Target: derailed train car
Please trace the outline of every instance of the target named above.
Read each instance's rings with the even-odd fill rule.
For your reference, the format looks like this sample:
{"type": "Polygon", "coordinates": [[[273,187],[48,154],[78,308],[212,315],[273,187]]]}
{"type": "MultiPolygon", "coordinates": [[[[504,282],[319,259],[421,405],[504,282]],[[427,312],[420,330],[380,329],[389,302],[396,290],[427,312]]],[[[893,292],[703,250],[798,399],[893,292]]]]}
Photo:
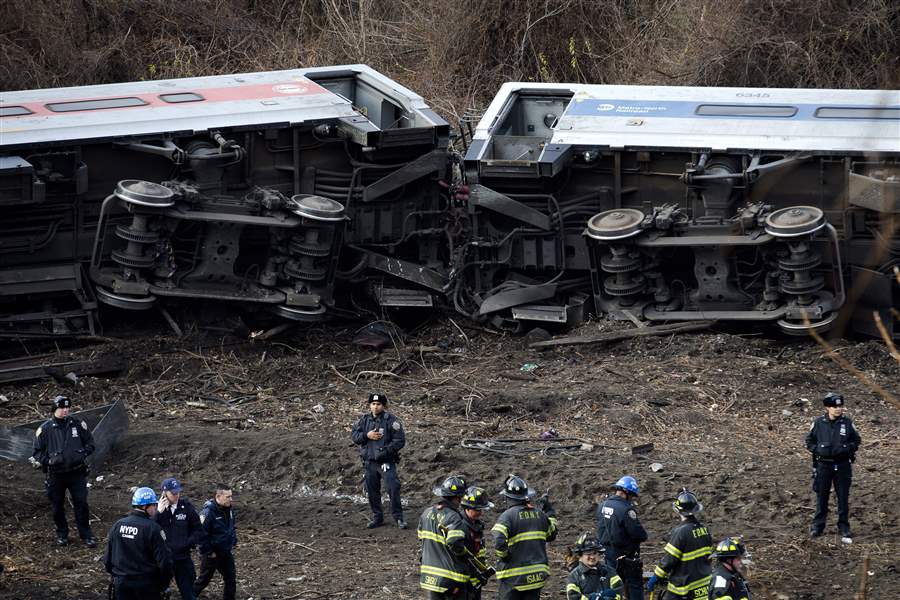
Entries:
{"type": "Polygon", "coordinates": [[[93,332],[99,304],[137,311],[184,302],[219,302],[300,322],[352,314],[363,299],[398,309],[445,304],[472,318],[514,331],[535,323],[572,324],[590,314],[654,321],[709,319],[770,323],[789,333],[804,333],[804,318],[825,331],[843,315],[871,334],[871,309],[879,310],[889,328],[899,293],[890,273],[900,254],[894,235],[900,210],[900,98],[895,91],[765,90],[507,83],[487,110],[462,157],[449,150],[450,127],[414,93],[362,65],[225,76],[3,93],[0,108],[0,336],[49,336],[93,332]]]}
{"type": "Polygon", "coordinates": [[[900,260],[900,91],[709,88],[506,83],[478,125],[464,161],[471,190],[473,241],[463,267],[472,265],[456,299],[500,325],[527,320],[566,322],[583,314],[585,305],[611,317],[661,321],[713,319],[775,325],[787,334],[806,334],[806,323],[823,332],[838,323],[877,335],[871,311],[876,309],[894,336],[899,334],[889,311],[900,304],[894,270],[900,260]]]}
{"type": "MultiPolygon", "coordinates": [[[[417,95],[367,67],[353,66],[2,93],[0,114],[0,335],[53,336],[93,331],[98,303],[138,312],[178,301],[225,302],[299,321],[318,321],[337,308],[335,282],[357,285],[367,275],[404,268],[408,264],[435,266],[447,263],[440,180],[446,176],[449,127],[417,95]]],[[[390,291],[378,286],[377,293],[390,296],[390,291]]]]}

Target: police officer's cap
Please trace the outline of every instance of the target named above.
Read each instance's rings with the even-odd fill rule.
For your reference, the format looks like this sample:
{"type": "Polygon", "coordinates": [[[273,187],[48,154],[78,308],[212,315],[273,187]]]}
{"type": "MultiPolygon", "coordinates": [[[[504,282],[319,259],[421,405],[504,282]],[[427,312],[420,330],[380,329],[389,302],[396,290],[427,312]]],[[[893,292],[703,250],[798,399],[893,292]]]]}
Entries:
{"type": "Polygon", "coordinates": [[[61,395],[54,397],[52,403],[52,407],[54,411],[60,408],[71,408],[71,401],[68,397],[61,395]]]}
{"type": "Polygon", "coordinates": [[[181,483],[175,478],[167,478],[162,481],[161,487],[162,491],[169,491],[175,493],[180,492],[183,488],[181,483]]]}
{"type": "Polygon", "coordinates": [[[373,402],[379,402],[383,405],[387,407],[388,401],[387,397],[383,394],[377,393],[371,393],[368,398],[368,403],[370,404],[373,402]]]}
{"type": "Polygon", "coordinates": [[[844,397],[840,393],[834,392],[828,392],[823,398],[823,402],[824,406],[829,407],[841,407],[845,405],[844,397]]]}

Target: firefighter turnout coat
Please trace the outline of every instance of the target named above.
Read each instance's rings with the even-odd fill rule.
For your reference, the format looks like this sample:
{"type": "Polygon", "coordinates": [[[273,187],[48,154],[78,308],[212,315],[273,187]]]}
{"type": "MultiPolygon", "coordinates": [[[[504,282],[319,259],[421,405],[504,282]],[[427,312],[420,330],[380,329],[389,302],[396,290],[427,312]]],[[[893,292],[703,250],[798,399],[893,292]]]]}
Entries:
{"type": "Polygon", "coordinates": [[[469,566],[464,557],[466,528],[460,513],[447,503],[441,502],[424,511],[420,518],[417,533],[418,539],[422,541],[422,553],[420,571],[420,587],[426,590],[439,593],[465,588],[470,583],[469,566]]]}
{"type": "Polygon", "coordinates": [[[678,596],[689,598],[704,598],[709,585],[711,569],[708,558],[712,552],[712,538],[707,528],[701,524],[695,517],[691,516],[684,521],[671,532],[668,542],[664,548],[664,555],[653,572],[660,578],[668,578],[667,591],[678,596]]]}
{"type": "Polygon", "coordinates": [[[571,572],[567,578],[566,593],[567,600],[587,600],[589,596],[609,589],[616,591],[616,600],[621,600],[623,589],[623,583],[621,579],[615,572],[610,570],[602,563],[592,568],[580,562],[571,572]]]}
{"type": "Polygon", "coordinates": [[[750,596],[749,589],[744,579],[740,573],[731,570],[720,564],[712,574],[712,579],[710,583],[708,595],[708,600],[749,600],[750,596]]]}
{"type": "Polygon", "coordinates": [[[496,555],[498,559],[496,578],[518,591],[534,590],[543,588],[549,575],[550,571],[546,548],[546,543],[554,540],[557,535],[557,519],[530,503],[514,505],[502,513],[492,529],[496,555]]]}

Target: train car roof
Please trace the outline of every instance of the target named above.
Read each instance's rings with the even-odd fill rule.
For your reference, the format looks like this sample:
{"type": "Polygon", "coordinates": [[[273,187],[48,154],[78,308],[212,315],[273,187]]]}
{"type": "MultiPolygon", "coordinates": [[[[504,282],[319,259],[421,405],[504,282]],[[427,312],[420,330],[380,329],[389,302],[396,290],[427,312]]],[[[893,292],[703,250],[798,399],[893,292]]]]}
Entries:
{"type": "Polygon", "coordinates": [[[173,132],[203,132],[211,129],[266,125],[286,125],[362,115],[354,106],[353,99],[326,88],[339,89],[328,82],[345,77],[353,77],[362,85],[390,99],[419,118],[420,127],[444,122],[427,107],[420,96],[365,65],[345,65],[278,71],[34,90],[0,92],[0,148],[71,141],[143,136],[173,132]]]}
{"type": "Polygon", "coordinates": [[[636,148],[707,149],[715,151],[757,150],[832,152],[900,152],[900,90],[857,90],[701,87],[561,84],[542,84],[519,82],[504,84],[476,128],[475,139],[488,139],[513,98],[546,95],[567,96],[571,99],[553,127],[552,144],[585,145],[615,149],[636,148]]]}

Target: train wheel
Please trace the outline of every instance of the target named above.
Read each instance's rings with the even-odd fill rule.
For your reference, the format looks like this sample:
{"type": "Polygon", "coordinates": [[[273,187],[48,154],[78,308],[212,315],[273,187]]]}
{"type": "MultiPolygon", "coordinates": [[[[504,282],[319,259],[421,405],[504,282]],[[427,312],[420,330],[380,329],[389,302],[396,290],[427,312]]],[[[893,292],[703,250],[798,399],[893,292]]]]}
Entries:
{"type": "Polygon", "coordinates": [[[97,300],[102,303],[111,306],[128,310],[147,310],[153,307],[157,298],[151,295],[143,296],[137,296],[122,294],[116,294],[98,286],[96,289],[97,300]]]}
{"type": "Polygon", "coordinates": [[[776,323],[783,333],[793,336],[806,336],[810,330],[820,334],[830,330],[838,315],[837,312],[834,312],[820,320],[810,322],[809,327],[802,321],[782,319],[776,323]]]}

